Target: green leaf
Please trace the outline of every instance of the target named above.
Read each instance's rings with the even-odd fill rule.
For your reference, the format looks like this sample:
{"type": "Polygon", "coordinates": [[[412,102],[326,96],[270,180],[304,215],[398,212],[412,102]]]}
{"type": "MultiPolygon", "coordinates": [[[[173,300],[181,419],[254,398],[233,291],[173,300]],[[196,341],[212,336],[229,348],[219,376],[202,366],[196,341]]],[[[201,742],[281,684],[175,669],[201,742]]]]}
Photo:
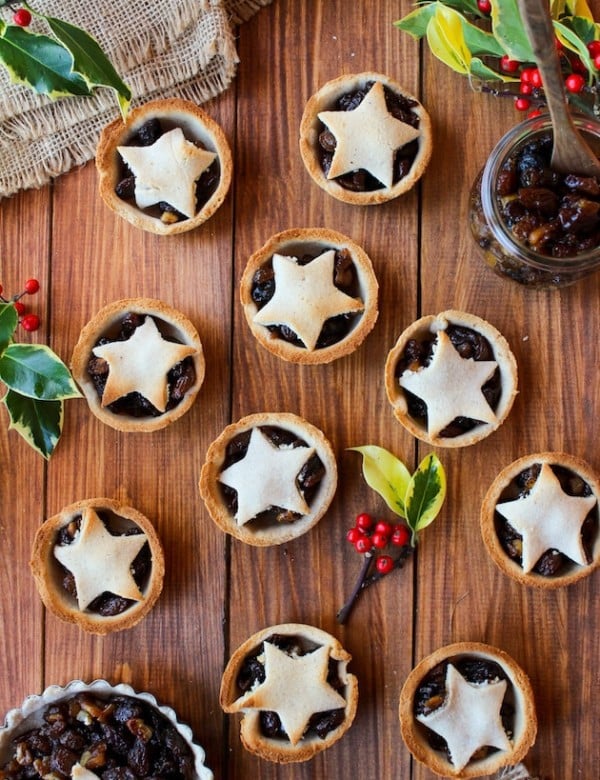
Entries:
{"type": "Polygon", "coordinates": [[[462,21],[463,34],[465,42],[472,55],[487,55],[499,57],[503,56],[504,52],[503,48],[493,35],[472,24],[463,18],[462,21]]]}
{"type": "Polygon", "coordinates": [[[9,429],[15,430],[26,440],[28,444],[41,454],[44,458],[48,459],[52,453],[61,435],[63,420],[63,402],[59,400],[49,401],[43,401],[24,396],[10,389],[2,399],[8,411],[10,419],[9,429]]]}
{"type": "Polygon", "coordinates": [[[446,65],[457,72],[465,75],[470,72],[471,54],[464,38],[461,15],[452,9],[439,4],[427,27],[427,40],[432,53],[446,65]]]}
{"type": "Polygon", "coordinates": [[[45,345],[17,344],[9,344],[0,357],[0,379],[11,389],[23,395],[40,400],[61,400],[81,396],[67,368],[57,355],[45,345]]]}
{"type": "Polygon", "coordinates": [[[588,71],[588,83],[592,83],[594,78],[593,75],[595,68],[586,45],[584,41],[579,38],[577,34],[571,30],[565,25],[558,22],[554,22],[554,29],[557,36],[565,47],[575,52],[580,58],[588,71]]]}
{"type": "Polygon", "coordinates": [[[487,66],[479,57],[474,57],[471,61],[471,74],[482,81],[518,82],[519,79],[504,73],[496,71],[487,66]]]}
{"type": "Polygon", "coordinates": [[[534,62],[534,56],[521,20],[517,0],[491,0],[492,8],[492,27],[493,33],[507,55],[512,59],[522,62],[534,62]]]}
{"type": "Polygon", "coordinates": [[[436,9],[437,3],[433,2],[421,5],[398,21],[394,22],[394,26],[418,39],[423,38],[426,34],[428,25],[436,9]]]}
{"type": "Polygon", "coordinates": [[[361,453],[363,457],[363,475],[368,485],[382,497],[391,511],[404,518],[405,514],[404,498],[411,479],[410,473],[404,464],[390,452],[383,448],[373,445],[366,445],[348,449],[361,453]]]}
{"type": "Polygon", "coordinates": [[[434,454],[429,454],[422,461],[413,475],[407,490],[405,499],[406,511],[406,518],[409,526],[413,532],[413,547],[416,540],[416,534],[432,522],[439,512],[444,501],[446,493],[446,477],[442,464],[434,454]]]}
{"type": "Polygon", "coordinates": [[[73,70],[82,76],[90,90],[99,86],[111,88],[116,92],[122,114],[126,115],[131,99],[131,89],[124,83],[96,40],[88,33],[80,28],[67,22],[54,17],[44,17],[56,37],[73,56],[73,70]]]}
{"type": "Polygon", "coordinates": [[[73,59],[70,53],[61,45],[48,36],[36,34],[14,25],[7,25],[0,37],[0,59],[6,67],[12,80],[29,86],[39,93],[46,94],[52,98],[73,95],[91,95],[90,89],[83,78],[72,71],[73,59]]]}
{"type": "Polygon", "coordinates": [[[571,16],[580,17],[593,22],[593,15],[586,0],[566,0],[565,5],[569,9],[571,16]]]}
{"type": "Polygon", "coordinates": [[[4,350],[10,342],[18,323],[18,315],[13,303],[0,303],[0,353],[4,351],[4,350]]]}

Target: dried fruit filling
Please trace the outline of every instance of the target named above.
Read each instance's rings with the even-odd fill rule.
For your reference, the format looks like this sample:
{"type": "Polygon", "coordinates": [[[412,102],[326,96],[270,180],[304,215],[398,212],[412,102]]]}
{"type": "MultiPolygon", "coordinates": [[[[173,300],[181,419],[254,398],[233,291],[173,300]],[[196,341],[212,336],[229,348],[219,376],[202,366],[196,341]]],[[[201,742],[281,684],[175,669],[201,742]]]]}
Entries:
{"type": "MultiPolygon", "coordinates": [[[[445,682],[448,664],[452,664],[459,673],[470,683],[479,684],[507,680],[507,689],[500,712],[504,729],[510,740],[514,726],[514,707],[511,701],[512,686],[510,681],[501,666],[493,661],[476,657],[460,657],[448,659],[434,667],[423,679],[416,690],[414,698],[414,715],[427,715],[437,709],[444,703],[446,696],[445,682]]],[[[427,739],[432,748],[446,754],[449,761],[451,760],[446,740],[441,736],[423,725],[427,739]]],[[[495,752],[495,748],[485,745],[472,756],[470,760],[480,760],[486,757],[490,752],[495,752]]]]}
{"type": "Polygon", "coordinates": [[[552,140],[550,133],[532,141],[508,157],[499,174],[496,186],[496,192],[499,199],[501,216],[516,240],[540,254],[557,258],[571,257],[596,248],[600,245],[600,183],[596,178],[555,172],[551,167],[552,140]]]}
{"type": "MultiPolygon", "coordinates": [[[[387,109],[393,117],[415,128],[419,127],[420,120],[418,114],[413,110],[417,102],[393,91],[384,84],[384,91],[387,109]]],[[[340,176],[335,179],[338,184],[348,190],[359,192],[375,191],[384,188],[383,184],[366,170],[360,169],[340,176]]],[[[419,150],[419,140],[414,140],[396,151],[394,159],[393,185],[409,173],[419,150]]],[[[335,135],[321,122],[318,140],[319,162],[326,176],[331,166],[336,146],[335,135]]],[[[362,88],[344,93],[330,110],[351,111],[358,107],[372,87],[375,82],[369,80],[362,88]]]]}
{"type": "MultiPolygon", "coordinates": [[[[241,696],[265,680],[263,643],[245,658],[240,669],[236,683],[241,696]]],[[[323,740],[328,733],[339,727],[345,719],[345,710],[341,708],[312,714],[303,737],[307,738],[314,734],[323,740]]],[[[289,655],[300,656],[305,655],[318,649],[318,645],[297,636],[274,634],[268,637],[265,641],[276,646],[289,655]]],[[[260,728],[263,735],[269,738],[276,739],[288,740],[288,736],[282,727],[280,719],[277,713],[269,711],[260,711],[260,728]]],[[[338,662],[330,657],[327,678],[327,683],[343,697],[345,693],[345,686],[339,676],[338,662]]]]}
{"type": "MultiPolygon", "coordinates": [[[[175,408],[183,399],[190,388],[194,385],[196,374],[192,357],[187,357],[182,361],[176,364],[167,374],[168,391],[168,400],[165,412],[175,408]]],[[[138,417],[156,417],[162,413],[137,391],[126,395],[107,405],[107,409],[116,414],[138,417]]],[[[119,329],[115,336],[101,338],[95,343],[94,347],[117,341],[124,341],[129,339],[137,328],[143,324],[147,315],[134,313],[127,313],[120,323],[119,329]]],[[[99,397],[102,398],[108,377],[109,369],[108,363],[103,359],[92,354],[88,362],[87,371],[93,382],[99,397]]],[[[175,340],[162,333],[164,339],[175,342],[175,340]]],[[[161,330],[161,324],[160,320],[155,320],[157,327],[161,330]]]]}
{"type": "Polygon", "coordinates": [[[50,778],[57,780],[71,777],[72,769],[77,763],[104,780],[147,780],[159,778],[163,780],[191,780],[194,776],[194,759],[191,749],[171,722],[152,706],[137,698],[126,696],[112,696],[107,699],[81,693],[56,704],[48,705],[44,712],[41,725],[11,740],[12,756],[0,770],[0,779],[50,778]]]}
{"type": "MultiPolygon", "coordinates": [[[[457,325],[449,325],[446,332],[451,342],[462,358],[478,361],[493,361],[495,356],[489,341],[481,334],[469,328],[457,325]]],[[[398,379],[407,370],[415,371],[429,364],[437,338],[434,333],[420,340],[409,339],[396,367],[395,374],[398,379]]],[[[482,387],[482,392],[492,410],[496,410],[502,390],[500,372],[498,367],[492,376],[482,387]]],[[[439,433],[440,437],[453,438],[475,428],[481,422],[470,418],[458,417],[439,433]]],[[[408,412],[410,416],[426,425],[427,419],[427,407],[424,401],[405,389],[402,390],[406,398],[408,412]]]]}
{"type": "MultiPolygon", "coordinates": [[[[357,298],[360,294],[356,270],[350,251],[345,248],[335,250],[333,283],[336,287],[349,296],[357,298]]],[[[346,313],[327,319],[324,323],[316,345],[316,349],[322,349],[337,343],[347,336],[360,314],[352,313],[346,313]]],[[[254,302],[260,310],[271,300],[275,292],[276,281],[271,259],[255,272],[252,283],[251,295],[254,302]]],[[[305,346],[293,330],[284,324],[268,326],[269,330],[280,338],[297,346],[301,347],[305,346]]],[[[307,253],[298,258],[298,265],[306,265],[326,251],[332,248],[320,248],[318,252],[307,253]]]]}
{"type": "MultiPolygon", "coordinates": [[[[220,179],[220,167],[218,158],[201,174],[196,183],[196,214],[205,205],[216,190],[220,179]]],[[[150,146],[156,142],[167,130],[158,118],[153,118],[148,120],[140,127],[138,131],[126,140],[124,145],[137,147],[150,146]]],[[[135,195],[135,176],[125,162],[121,159],[119,179],[115,187],[115,193],[120,199],[134,201],[135,195]]],[[[152,215],[156,215],[166,222],[175,222],[188,219],[185,215],[176,210],[171,204],[161,201],[156,206],[143,210],[152,215]]]]}
{"type": "MultiPolygon", "coordinates": [[[[106,617],[121,614],[138,602],[104,591],[86,606],[86,610],[106,617]]],[[[143,591],[151,572],[152,558],[149,544],[146,542],[131,564],[131,574],[139,589],[143,591]]],[[[75,515],[70,522],[61,528],[56,537],[55,544],[61,546],[72,544],[80,530],[82,515],[75,515]]],[[[135,526],[124,530],[119,530],[108,515],[97,509],[97,516],[101,519],[109,533],[115,536],[142,534],[141,530],[135,526]]],[[[64,566],[55,559],[54,563],[62,573],[62,587],[75,601],[77,598],[77,590],[74,575],[64,566]]]]}
{"type": "MultiPolygon", "coordinates": [[[[494,515],[495,530],[502,547],[509,557],[521,565],[522,559],[522,537],[497,510],[494,515]]],[[[505,487],[499,498],[499,503],[516,500],[528,494],[533,487],[540,473],[541,464],[534,464],[521,472],[505,487]]],[[[570,496],[586,497],[592,495],[592,488],[584,479],[573,471],[560,465],[552,464],[551,468],[558,479],[563,491],[570,496]]],[[[551,577],[562,574],[573,563],[567,556],[555,549],[550,549],[543,553],[533,570],[540,575],[551,577]]],[[[581,530],[581,536],[586,558],[591,563],[593,547],[599,531],[598,507],[596,504],[590,511],[583,523],[581,530]]]]}
{"type": "MultiPolygon", "coordinates": [[[[318,455],[314,453],[307,461],[298,475],[296,481],[299,489],[304,497],[306,502],[310,505],[325,474],[325,467],[318,455]]],[[[300,515],[290,510],[274,506],[256,516],[251,522],[256,527],[268,526],[279,523],[290,523],[300,518],[300,515]]],[[[261,431],[276,447],[306,447],[307,443],[290,431],[274,426],[260,426],[261,431]]],[[[239,434],[231,439],[227,446],[224,462],[222,466],[223,471],[231,465],[244,457],[248,449],[252,428],[239,434]]],[[[223,498],[229,512],[234,516],[237,512],[237,491],[222,483],[219,483],[223,498]]]]}

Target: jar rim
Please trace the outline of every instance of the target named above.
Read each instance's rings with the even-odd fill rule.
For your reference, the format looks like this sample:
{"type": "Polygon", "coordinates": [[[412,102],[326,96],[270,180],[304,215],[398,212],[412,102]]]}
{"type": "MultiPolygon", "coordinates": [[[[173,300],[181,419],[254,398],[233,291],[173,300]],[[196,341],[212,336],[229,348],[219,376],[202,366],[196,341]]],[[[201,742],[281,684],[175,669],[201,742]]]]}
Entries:
{"type": "MultiPolygon", "coordinates": [[[[509,229],[501,215],[495,185],[499,172],[509,156],[526,143],[543,134],[552,133],[552,125],[549,113],[541,116],[526,119],[511,128],[497,143],[490,154],[483,169],[481,184],[481,204],[486,221],[494,231],[497,239],[505,251],[539,270],[566,273],[580,272],[593,269],[600,264],[600,255],[598,246],[570,257],[558,258],[538,253],[517,240],[509,229]]],[[[600,122],[581,114],[572,114],[573,121],[578,129],[594,136],[600,144],[600,122]]]]}

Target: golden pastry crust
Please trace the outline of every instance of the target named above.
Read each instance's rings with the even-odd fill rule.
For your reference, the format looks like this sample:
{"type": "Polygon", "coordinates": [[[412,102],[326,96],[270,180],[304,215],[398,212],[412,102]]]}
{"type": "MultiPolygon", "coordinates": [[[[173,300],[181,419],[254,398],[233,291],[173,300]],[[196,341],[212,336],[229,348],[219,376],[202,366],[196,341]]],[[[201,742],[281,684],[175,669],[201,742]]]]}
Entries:
{"type": "Polygon", "coordinates": [[[115,429],[126,432],[151,432],[165,427],[177,420],[190,409],[203,383],[205,371],[205,363],[201,341],[193,324],[181,313],[161,301],[148,298],[132,298],[116,301],[102,308],[83,328],[73,352],[71,360],[71,369],[73,376],[83,393],[93,414],[103,422],[115,429]],[[109,336],[118,330],[118,325],[128,312],[148,315],[153,318],[159,329],[166,336],[172,337],[179,343],[193,348],[192,358],[195,372],[195,381],[177,405],[157,416],[138,417],[131,415],[114,413],[107,407],[102,405],[102,399],[99,395],[87,369],[94,346],[101,337],[109,336]]]}
{"type": "Polygon", "coordinates": [[[504,336],[488,322],[472,314],[456,310],[447,310],[436,315],[425,316],[414,322],[402,333],[388,355],[385,366],[385,386],[388,399],[393,408],[394,416],[413,436],[434,446],[445,447],[461,447],[473,444],[481,440],[500,427],[510,412],[517,393],[517,366],[516,361],[504,336]],[[492,422],[482,422],[470,430],[453,437],[444,437],[440,435],[431,435],[422,422],[410,416],[405,395],[396,375],[396,368],[409,340],[430,338],[431,334],[446,330],[449,325],[458,325],[466,327],[483,335],[491,346],[500,372],[501,394],[494,412],[496,420],[492,422]]]}
{"type": "Polygon", "coordinates": [[[478,642],[459,642],[440,648],[419,662],[406,679],[400,694],[399,713],[402,736],[413,757],[438,775],[445,777],[472,778],[487,776],[498,771],[501,767],[516,764],[521,761],[535,741],[537,730],[537,720],[533,692],[529,678],[517,663],[505,652],[497,648],[478,642]],[[439,664],[445,661],[466,657],[480,658],[494,662],[500,666],[506,674],[510,683],[504,698],[511,698],[515,708],[511,750],[498,750],[479,760],[472,760],[461,770],[457,771],[444,752],[434,750],[428,743],[424,727],[416,720],[414,712],[414,696],[423,678],[439,664]]]}
{"type": "Polygon", "coordinates": [[[211,518],[222,530],[240,540],[254,546],[271,546],[291,541],[310,530],[326,512],[333,498],[337,485],[337,464],[331,444],[320,430],[294,413],[253,413],[226,427],[209,448],[201,471],[199,490],[211,518]],[[309,512],[289,522],[260,524],[252,520],[242,525],[238,524],[224,501],[219,480],[225,460],[228,442],[240,434],[262,426],[278,427],[292,433],[314,449],[325,468],[325,473],[309,505],[309,512]]]}
{"type": "Polygon", "coordinates": [[[240,296],[246,319],[253,334],[262,346],[284,360],[295,363],[308,364],[328,363],[352,352],[357,349],[375,325],[378,314],[377,302],[378,286],[370,259],[364,250],[352,240],[335,231],[322,228],[297,228],[283,231],[273,236],[250,257],[241,279],[240,296]],[[266,326],[255,321],[259,308],[252,298],[253,279],[256,271],[271,262],[274,254],[298,258],[306,254],[318,255],[330,249],[337,250],[346,250],[350,253],[356,274],[358,289],[358,297],[363,309],[356,312],[356,318],[347,335],[332,345],[321,348],[317,347],[311,349],[291,343],[272,333],[266,326]]]}
{"type": "Polygon", "coordinates": [[[409,191],[423,175],[431,157],[432,147],[432,129],[429,115],[421,103],[390,77],[376,72],[364,72],[357,74],[346,74],[326,83],[308,100],[303,113],[300,128],[300,150],[303,162],[313,180],[325,191],[338,200],[355,205],[374,205],[383,203],[409,191]],[[324,125],[317,116],[321,112],[335,109],[336,101],[345,94],[364,87],[370,81],[379,82],[394,92],[416,102],[412,110],[419,118],[418,152],[408,173],[391,186],[372,191],[357,192],[342,187],[334,178],[328,179],[321,167],[318,150],[318,136],[324,125]]]}
{"type": "Polygon", "coordinates": [[[46,607],[61,620],[76,624],[87,632],[102,635],[132,627],[144,618],[154,606],[162,590],[164,575],[164,554],[158,534],[150,520],[137,510],[112,499],[101,497],[81,500],[65,507],[57,514],[46,520],[39,528],[35,536],[30,563],[30,567],[41,598],[46,607]],[[118,615],[105,616],[87,609],[80,610],[76,599],[61,586],[64,572],[54,555],[54,549],[60,531],[89,508],[107,516],[116,529],[123,532],[136,527],[142,531],[150,548],[151,570],[146,582],[139,587],[143,597],[118,615]]]}
{"type": "Polygon", "coordinates": [[[124,122],[121,118],[115,120],[104,128],[100,136],[96,156],[96,166],[98,171],[100,195],[108,207],[124,219],[140,229],[160,235],[172,235],[188,231],[199,226],[213,215],[225,199],[231,183],[233,163],[231,151],[223,130],[206,112],[194,103],[178,98],[170,98],[151,101],[131,111],[124,122]],[[141,210],[135,203],[119,198],[114,189],[120,180],[121,158],[116,148],[125,144],[147,120],[158,117],[166,131],[178,127],[182,129],[186,139],[217,155],[219,163],[219,181],[216,189],[193,217],[172,223],[166,223],[149,211],[141,210]]]}
{"type": "Polygon", "coordinates": [[[358,701],[358,685],[357,678],[346,670],[351,658],[336,638],[323,630],[304,624],[287,623],[268,627],[254,634],[236,649],[228,662],[222,677],[220,692],[220,705],[226,713],[243,713],[240,729],[240,737],[245,748],[250,752],[272,762],[283,763],[306,761],[338,741],[351,726],[356,713],[358,701]],[[267,737],[261,732],[260,725],[259,710],[244,707],[236,681],[245,658],[259,647],[262,642],[274,634],[292,637],[299,637],[317,647],[327,646],[329,650],[329,657],[338,662],[338,674],[344,685],[341,695],[345,699],[344,718],[341,724],[321,738],[314,734],[303,737],[294,745],[289,741],[267,737]]]}
{"type": "Polygon", "coordinates": [[[482,536],[487,550],[495,564],[506,574],[522,584],[543,589],[555,589],[572,584],[588,576],[600,566],[600,531],[598,527],[598,518],[600,498],[600,482],[598,476],[586,461],[580,458],[563,452],[541,452],[521,457],[510,464],[499,473],[487,491],[482,506],[480,519],[482,536]],[[596,506],[591,510],[596,512],[596,526],[595,537],[592,547],[592,561],[584,567],[572,560],[561,574],[546,576],[534,571],[526,572],[521,565],[507,554],[500,543],[496,529],[496,505],[500,503],[503,491],[522,471],[532,466],[545,463],[551,466],[561,466],[575,473],[590,486],[593,495],[596,499],[596,506]]]}

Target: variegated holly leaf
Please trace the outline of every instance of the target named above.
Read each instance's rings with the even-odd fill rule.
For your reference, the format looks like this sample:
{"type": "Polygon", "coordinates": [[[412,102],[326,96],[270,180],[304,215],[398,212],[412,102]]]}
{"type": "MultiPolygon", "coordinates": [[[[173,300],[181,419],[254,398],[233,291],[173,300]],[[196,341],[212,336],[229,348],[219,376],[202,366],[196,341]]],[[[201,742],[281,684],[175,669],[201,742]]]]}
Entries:
{"type": "Polygon", "coordinates": [[[383,498],[389,508],[396,514],[406,518],[404,501],[407,489],[411,480],[410,472],[402,462],[386,449],[373,445],[366,445],[357,447],[349,448],[362,454],[363,458],[362,469],[366,483],[383,498]]]}
{"type": "Polygon", "coordinates": [[[44,401],[28,397],[9,389],[2,400],[8,411],[10,419],[9,429],[17,431],[29,445],[41,454],[44,458],[48,459],[52,453],[61,435],[63,420],[63,404],[62,400],[44,401]]]}
{"type": "Polygon", "coordinates": [[[527,34],[522,23],[517,0],[491,0],[492,10],[492,27],[494,35],[501,45],[505,53],[513,60],[517,60],[521,62],[531,62],[535,60],[527,34]]]}
{"type": "Polygon", "coordinates": [[[0,357],[0,380],[12,390],[22,395],[41,400],[62,400],[81,396],[67,368],[57,355],[45,345],[21,344],[9,344],[0,357]]]}
{"type": "Polygon", "coordinates": [[[48,36],[31,32],[14,25],[5,25],[0,35],[0,59],[6,68],[12,81],[26,85],[41,94],[46,94],[52,99],[64,96],[90,96],[91,90],[81,75],[73,71],[73,57],[67,49],[48,36]]]}
{"type": "Polygon", "coordinates": [[[18,323],[18,315],[13,303],[0,303],[0,352],[1,354],[10,342],[18,323]]]}
{"type": "Polygon", "coordinates": [[[412,477],[405,496],[406,516],[407,522],[413,533],[413,545],[416,540],[417,533],[432,523],[438,514],[444,502],[446,493],[446,478],[444,468],[435,454],[429,454],[421,462],[412,477]]]}

